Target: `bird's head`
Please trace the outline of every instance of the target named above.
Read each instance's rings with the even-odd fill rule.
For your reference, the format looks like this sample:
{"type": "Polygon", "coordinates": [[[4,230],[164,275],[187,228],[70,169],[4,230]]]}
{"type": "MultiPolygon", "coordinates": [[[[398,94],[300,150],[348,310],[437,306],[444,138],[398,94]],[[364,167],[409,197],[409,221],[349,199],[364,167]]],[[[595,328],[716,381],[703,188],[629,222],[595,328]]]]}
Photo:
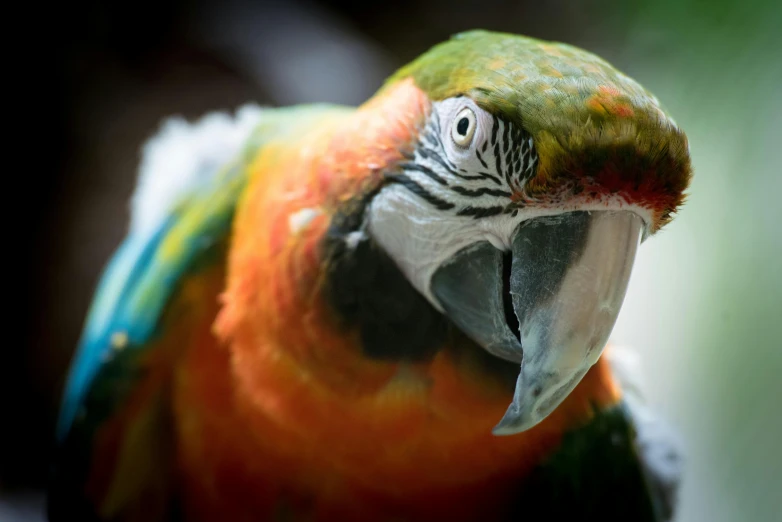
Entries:
{"type": "Polygon", "coordinates": [[[494,432],[510,435],[532,427],[554,410],[598,360],[620,310],[639,242],[665,225],[682,202],[691,174],[687,139],[652,94],[597,56],[571,46],[510,35],[473,30],[438,45],[395,74],[383,89],[410,81],[428,97],[428,106],[411,152],[391,170],[366,209],[367,231],[422,296],[490,354],[521,365],[513,401],[494,432]]]}

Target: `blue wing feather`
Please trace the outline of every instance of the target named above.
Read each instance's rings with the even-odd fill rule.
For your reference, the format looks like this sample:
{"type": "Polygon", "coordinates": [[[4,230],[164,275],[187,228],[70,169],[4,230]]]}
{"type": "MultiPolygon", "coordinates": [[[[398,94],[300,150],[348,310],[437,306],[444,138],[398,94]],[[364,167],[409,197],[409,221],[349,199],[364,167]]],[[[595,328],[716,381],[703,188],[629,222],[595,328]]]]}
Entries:
{"type": "Polygon", "coordinates": [[[149,269],[162,238],[171,225],[170,219],[150,237],[129,235],[114,255],[101,277],[71,369],[65,389],[57,429],[58,440],[62,441],[67,434],[90,385],[112,349],[111,336],[118,331],[126,332],[133,345],[142,345],[153,328],[153,315],[148,313],[143,317],[133,317],[128,308],[131,295],[149,269]]]}

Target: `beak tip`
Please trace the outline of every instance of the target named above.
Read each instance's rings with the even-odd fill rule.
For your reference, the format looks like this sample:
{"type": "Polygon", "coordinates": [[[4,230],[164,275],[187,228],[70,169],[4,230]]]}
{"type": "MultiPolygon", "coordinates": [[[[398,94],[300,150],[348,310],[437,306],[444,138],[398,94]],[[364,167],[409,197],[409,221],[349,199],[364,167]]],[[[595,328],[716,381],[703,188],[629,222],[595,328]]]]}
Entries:
{"type": "Polygon", "coordinates": [[[515,403],[510,406],[501,420],[492,430],[492,434],[496,436],[504,436],[515,435],[531,428],[538,424],[542,419],[536,417],[532,411],[519,409],[515,403]]]}
{"type": "Polygon", "coordinates": [[[492,434],[495,436],[506,436],[515,435],[517,432],[514,430],[510,430],[505,428],[499,424],[492,429],[492,434]]]}
{"type": "Polygon", "coordinates": [[[564,376],[550,377],[548,379],[532,378],[525,376],[524,367],[520,373],[514,398],[500,422],[492,429],[492,433],[497,436],[514,435],[533,428],[554,412],[581,380],[589,369],[589,364],[564,376]]]}
{"type": "Polygon", "coordinates": [[[519,433],[524,430],[519,430],[501,421],[492,430],[492,434],[495,436],[509,436],[514,435],[519,433]]]}

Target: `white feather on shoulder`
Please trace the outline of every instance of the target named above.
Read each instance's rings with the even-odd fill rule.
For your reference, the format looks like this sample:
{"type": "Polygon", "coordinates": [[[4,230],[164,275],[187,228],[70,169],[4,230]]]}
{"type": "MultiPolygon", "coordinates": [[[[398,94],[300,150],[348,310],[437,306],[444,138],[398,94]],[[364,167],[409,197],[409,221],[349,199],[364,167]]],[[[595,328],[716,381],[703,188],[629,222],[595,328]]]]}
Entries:
{"type": "Polygon", "coordinates": [[[627,346],[611,344],[604,353],[623,392],[623,399],[632,417],[636,434],[636,443],[649,484],[662,502],[661,506],[663,519],[668,521],[673,515],[685,463],[685,445],[679,434],[658,414],[645,403],[642,391],[645,384],[643,378],[641,354],[627,346]]]}
{"type": "Polygon", "coordinates": [[[130,233],[145,235],[156,229],[182,198],[208,185],[221,168],[238,154],[261,118],[263,111],[258,105],[248,104],[239,108],[233,115],[227,112],[211,112],[192,123],[179,116],[170,117],[163,122],[159,131],[144,144],[136,188],[130,202],[131,210],[130,233]]]}

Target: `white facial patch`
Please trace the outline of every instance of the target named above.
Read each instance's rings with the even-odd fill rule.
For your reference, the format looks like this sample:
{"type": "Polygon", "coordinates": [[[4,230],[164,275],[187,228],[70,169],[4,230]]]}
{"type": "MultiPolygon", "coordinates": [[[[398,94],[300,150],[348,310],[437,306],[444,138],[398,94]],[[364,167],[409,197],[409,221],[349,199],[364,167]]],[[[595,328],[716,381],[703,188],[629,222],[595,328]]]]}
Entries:
{"type": "Polygon", "coordinates": [[[412,160],[402,165],[399,172],[389,177],[396,182],[387,184],[372,201],[367,211],[369,233],[394,260],[413,286],[423,294],[436,309],[443,310],[430,291],[431,277],[435,270],[458,251],[477,242],[486,241],[501,250],[509,250],[513,234],[521,222],[532,218],[579,210],[633,210],[647,223],[651,223],[651,214],[645,209],[627,203],[619,197],[609,197],[587,204],[574,200],[555,206],[513,206],[511,198],[536,171],[537,156],[530,136],[521,129],[484,111],[467,97],[455,97],[435,103],[412,160]],[[455,142],[453,132],[465,109],[470,109],[475,116],[473,138],[466,146],[455,142]]]}

